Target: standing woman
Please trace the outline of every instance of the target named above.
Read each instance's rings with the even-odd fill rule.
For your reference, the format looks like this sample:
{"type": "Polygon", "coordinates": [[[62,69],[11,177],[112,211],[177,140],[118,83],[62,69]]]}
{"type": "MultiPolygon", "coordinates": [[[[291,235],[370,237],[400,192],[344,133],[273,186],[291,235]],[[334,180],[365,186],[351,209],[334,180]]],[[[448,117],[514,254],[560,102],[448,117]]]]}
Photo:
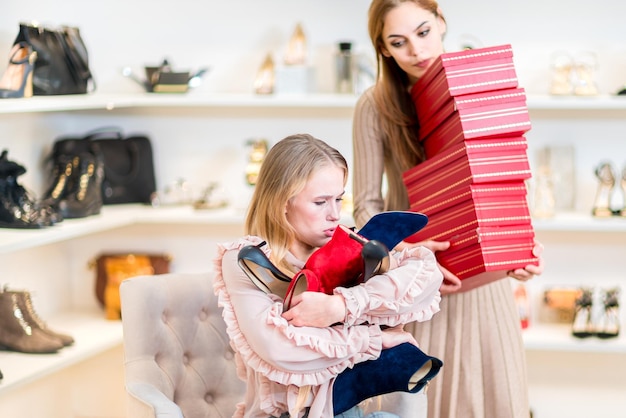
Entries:
{"type": "MultiPolygon", "coordinates": [[[[418,247],[390,255],[390,268],[386,273],[373,276],[366,282],[350,288],[336,287],[333,295],[306,291],[294,296],[289,310],[284,311],[283,297],[258,289],[238,264],[238,250],[247,245],[259,245],[272,262],[287,276],[292,277],[301,270],[312,253],[330,241],[339,224],[342,197],[348,176],[347,162],[339,152],[322,141],[309,135],[292,135],[280,141],[270,149],[260,170],[246,220],[246,236],[234,242],[220,246],[216,263],[215,291],[218,296],[232,346],[236,350],[238,373],[247,383],[247,392],[234,417],[249,418],[328,418],[333,416],[333,384],[337,375],[355,364],[378,358],[382,349],[394,347],[405,342],[416,343],[413,336],[401,328],[408,322],[429,320],[438,310],[442,277],[433,253],[424,247],[418,247]]],[[[357,406],[339,416],[346,418],[359,418],[364,415],[357,406]]],[[[398,417],[391,414],[378,412],[371,417],[398,417]]]]}
{"type": "MultiPolygon", "coordinates": [[[[377,55],[379,70],[378,82],[360,97],[355,110],[353,130],[354,162],[354,215],[357,226],[363,225],[376,213],[389,210],[408,210],[409,202],[401,173],[425,160],[424,152],[417,138],[418,121],[409,91],[436,58],[444,52],[443,40],[446,30],[446,22],[436,0],[372,0],[369,11],[369,34],[377,55]],[[384,179],[387,193],[383,197],[384,179]]],[[[443,360],[444,366],[439,376],[431,382],[427,393],[429,418],[529,418],[529,407],[525,357],[520,324],[509,280],[502,280],[465,292],[458,278],[440,266],[443,273],[441,312],[428,322],[411,324],[404,329],[410,329],[424,351],[443,360]]],[[[526,281],[544,270],[541,264],[509,272],[509,276],[526,281]]],[[[418,244],[401,243],[396,249],[404,249],[423,244],[435,252],[449,248],[449,242],[428,241],[418,244]]],[[[403,405],[402,410],[411,409],[410,404],[414,399],[401,395],[390,404],[403,405]]],[[[538,243],[533,251],[537,257],[541,254],[542,247],[538,243]]]]}

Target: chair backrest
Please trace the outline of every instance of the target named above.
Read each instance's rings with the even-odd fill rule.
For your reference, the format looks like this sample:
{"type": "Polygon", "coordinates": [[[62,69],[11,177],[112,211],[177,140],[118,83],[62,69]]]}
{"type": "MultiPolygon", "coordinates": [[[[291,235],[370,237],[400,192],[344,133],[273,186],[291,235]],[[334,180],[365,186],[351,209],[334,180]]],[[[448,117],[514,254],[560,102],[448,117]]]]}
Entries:
{"type": "Polygon", "coordinates": [[[217,299],[213,292],[213,273],[191,274],[170,273],[161,275],[141,276],[124,281],[120,288],[124,342],[126,384],[151,384],[180,408],[185,418],[230,417],[235,410],[235,405],[243,399],[246,384],[237,377],[233,351],[230,346],[221,312],[217,305],[217,299]]]}

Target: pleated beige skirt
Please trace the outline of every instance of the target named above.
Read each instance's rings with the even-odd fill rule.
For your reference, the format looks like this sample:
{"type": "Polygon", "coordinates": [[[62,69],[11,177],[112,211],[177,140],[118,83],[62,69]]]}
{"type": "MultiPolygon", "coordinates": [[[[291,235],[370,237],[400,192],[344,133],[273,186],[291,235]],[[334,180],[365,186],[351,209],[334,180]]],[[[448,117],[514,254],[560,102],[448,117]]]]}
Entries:
{"type": "Polygon", "coordinates": [[[465,292],[442,297],[441,310],[430,321],[410,324],[405,328],[413,333],[423,351],[444,361],[444,366],[427,388],[428,418],[526,418],[530,417],[528,396],[526,364],[519,317],[509,279],[505,279],[465,292]]]}

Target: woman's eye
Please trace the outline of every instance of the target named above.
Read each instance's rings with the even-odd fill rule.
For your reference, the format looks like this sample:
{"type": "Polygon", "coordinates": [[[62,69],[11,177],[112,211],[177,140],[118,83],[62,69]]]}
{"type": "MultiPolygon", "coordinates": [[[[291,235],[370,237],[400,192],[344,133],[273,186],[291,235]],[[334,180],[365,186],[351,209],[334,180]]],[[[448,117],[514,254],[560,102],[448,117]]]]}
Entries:
{"type": "Polygon", "coordinates": [[[397,48],[401,47],[404,43],[404,41],[394,41],[396,42],[391,42],[391,46],[395,48],[397,48]]]}
{"type": "Polygon", "coordinates": [[[420,37],[424,37],[428,35],[430,33],[431,29],[425,29],[427,30],[419,31],[417,35],[420,37]]]}

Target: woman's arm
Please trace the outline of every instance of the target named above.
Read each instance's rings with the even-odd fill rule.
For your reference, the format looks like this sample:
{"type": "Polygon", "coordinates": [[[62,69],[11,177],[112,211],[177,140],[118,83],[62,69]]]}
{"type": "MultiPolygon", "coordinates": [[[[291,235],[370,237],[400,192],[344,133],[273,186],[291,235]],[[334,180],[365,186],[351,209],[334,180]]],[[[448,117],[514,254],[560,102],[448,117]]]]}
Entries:
{"type": "Polygon", "coordinates": [[[420,247],[393,254],[392,269],[385,273],[372,277],[365,283],[349,288],[337,287],[332,296],[314,292],[305,292],[294,297],[291,308],[282,316],[295,325],[306,326],[324,326],[341,321],[349,325],[366,323],[394,326],[416,320],[421,321],[430,319],[439,309],[440,294],[438,290],[442,281],[442,276],[433,253],[424,247],[420,247]]]}
{"type": "Polygon", "coordinates": [[[379,117],[374,104],[373,87],[363,93],[356,104],[353,121],[353,193],[354,209],[353,214],[357,227],[361,228],[372,216],[384,210],[384,202],[382,192],[382,186],[384,167],[384,154],[382,138],[380,132],[379,117]]]}

